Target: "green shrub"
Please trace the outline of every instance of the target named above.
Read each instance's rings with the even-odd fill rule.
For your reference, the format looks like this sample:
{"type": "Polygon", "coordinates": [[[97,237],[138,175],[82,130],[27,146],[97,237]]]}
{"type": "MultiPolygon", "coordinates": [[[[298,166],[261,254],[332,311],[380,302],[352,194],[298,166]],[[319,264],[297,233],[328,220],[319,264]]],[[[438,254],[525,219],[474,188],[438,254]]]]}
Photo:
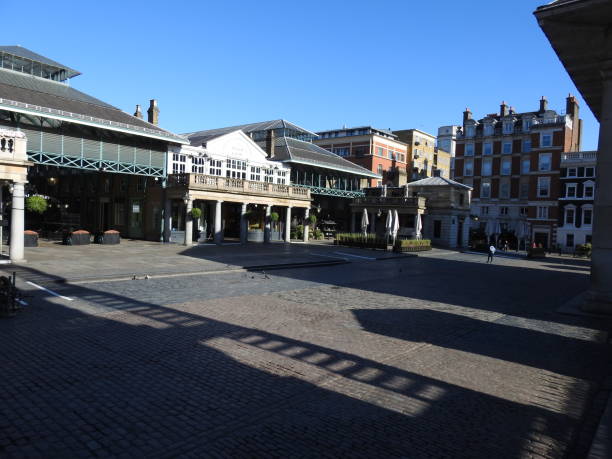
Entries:
{"type": "Polygon", "coordinates": [[[195,207],[191,209],[191,217],[196,220],[200,218],[202,215],[202,210],[199,208],[195,207]]]}
{"type": "Polygon", "coordinates": [[[580,244],[575,247],[575,254],[581,256],[585,256],[590,257],[592,252],[592,246],[589,242],[585,244],[580,244]]]}
{"type": "Polygon", "coordinates": [[[394,251],[399,252],[413,252],[431,250],[431,241],[426,239],[408,239],[410,240],[403,239],[399,240],[395,240],[394,251]]]}
{"type": "Polygon", "coordinates": [[[382,248],[386,249],[387,245],[387,239],[378,237],[374,234],[352,233],[336,233],[335,238],[335,244],[368,248],[382,248]]]}
{"type": "Polygon", "coordinates": [[[313,237],[318,240],[323,239],[324,234],[323,233],[320,229],[315,229],[313,232],[313,237]]]}
{"type": "Polygon", "coordinates": [[[276,212],[271,212],[270,214],[270,218],[271,222],[277,222],[279,219],[279,214],[276,212]]]}
{"type": "Polygon", "coordinates": [[[294,232],[295,236],[295,239],[301,239],[303,238],[304,230],[304,226],[302,225],[297,225],[294,232]]]}
{"type": "Polygon", "coordinates": [[[45,197],[38,195],[29,196],[26,200],[26,208],[28,211],[40,214],[44,213],[47,209],[48,205],[47,199],[45,197]]]}
{"type": "Polygon", "coordinates": [[[317,218],[316,215],[312,214],[310,216],[309,214],[308,220],[310,224],[310,225],[315,226],[317,222],[317,218]]]}

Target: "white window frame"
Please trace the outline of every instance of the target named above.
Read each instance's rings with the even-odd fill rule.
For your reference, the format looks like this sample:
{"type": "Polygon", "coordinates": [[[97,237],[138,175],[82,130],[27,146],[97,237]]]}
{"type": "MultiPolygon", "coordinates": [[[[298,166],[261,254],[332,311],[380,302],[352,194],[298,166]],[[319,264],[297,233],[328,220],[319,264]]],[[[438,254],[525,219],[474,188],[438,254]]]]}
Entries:
{"type": "Polygon", "coordinates": [[[474,156],[475,148],[475,144],[473,143],[466,143],[465,145],[465,149],[464,156],[474,156]]]}
{"type": "Polygon", "coordinates": [[[563,222],[563,226],[568,226],[575,227],[576,219],[576,206],[573,205],[569,205],[564,207],[563,222]],[[568,218],[570,210],[572,212],[572,216],[571,221],[568,222],[568,218]]]}
{"type": "Polygon", "coordinates": [[[469,125],[467,126],[466,127],[466,137],[470,138],[475,137],[476,126],[474,125],[469,125]]]}
{"type": "Polygon", "coordinates": [[[512,162],[511,158],[502,158],[500,168],[500,175],[506,175],[508,176],[512,174],[512,162]],[[507,164],[507,170],[508,171],[504,172],[504,165],[507,164]]]}
{"type": "Polygon", "coordinates": [[[528,140],[524,140],[522,145],[523,145],[522,149],[524,153],[532,152],[531,151],[531,147],[532,143],[530,139],[528,140]]]}
{"type": "Polygon", "coordinates": [[[491,142],[487,142],[483,143],[483,155],[487,155],[488,156],[493,154],[493,143],[491,142]],[[488,149],[488,153],[487,151],[488,149]]]}
{"type": "Polygon", "coordinates": [[[593,223],[593,214],[594,214],[593,210],[593,206],[589,204],[590,205],[585,205],[581,206],[582,214],[582,226],[585,227],[591,227],[593,223]],[[586,223],[585,218],[586,213],[587,211],[591,213],[590,214],[591,219],[590,223],[586,223]]]}
{"type": "Polygon", "coordinates": [[[493,124],[489,123],[488,123],[484,125],[484,127],[483,134],[486,136],[492,136],[494,135],[494,131],[495,129],[493,124]]]}
{"type": "Polygon", "coordinates": [[[464,168],[463,175],[466,176],[473,176],[474,172],[474,162],[472,158],[464,160],[464,168]],[[468,168],[468,163],[470,166],[469,170],[468,168]]]}
{"type": "Polygon", "coordinates": [[[503,142],[502,147],[502,154],[512,154],[512,142],[503,142]],[[507,147],[509,148],[506,148],[507,147]]]}
{"type": "Polygon", "coordinates": [[[503,123],[503,134],[513,134],[514,130],[514,123],[515,122],[509,121],[503,123]]]}
{"type": "Polygon", "coordinates": [[[590,180],[583,182],[583,193],[582,198],[585,199],[590,200],[595,198],[595,182],[590,180]],[[591,189],[591,196],[587,196],[587,189],[591,189]]]}
{"type": "Polygon", "coordinates": [[[499,194],[499,198],[502,199],[510,199],[511,189],[510,182],[508,181],[501,181],[500,183],[499,194]]]}
{"type": "Polygon", "coordinates": [[[540,153],[538,157],[538,171],[544,172],[548,172],[552,170],[552,153],[540,153]],[[548,158],[548,168],[543,168],[543,158],[548,158]]]}
{"type": "Polygon", "coordinates": [[[565,175],[569,178],[576,178],[577,176],[577,167],[571,167],[567,168],[567,175],[565,175]],[[569,172],[573,170],[573,174],[572,174],[569,172]]]}
{"type": "Polygon", "coordinates": [[[595,167],[593,166],[587,166],[589,167],[585,167],[585,177],[595,177],[595,167]],[[592,172],[589,176],[587,173],[587,170],[590,169],[592,170],[592,172]]]}
{"type": "Polygon", "coordinates": [[[537,219],[543,220],[549,218],[549,206],[537,206],[537,219]]]}
{"type": "Polygon", "coordinates": [[[551,182],[550,177],[546,176],[547,177],[538,177],[537,197],[539,198],[550,197],[550,188],[551,182]],[[541,194],[541,192],[544,188],[546,190],[546,194],[541,194]],[[546,184],[546,186],[542,185],[546,184]]]}
{"type": "Polygon", "coordinates": [[[565,197],[568,198],[576,198],[577,196],[577,183],[567,183],[566,186],[566,190],[565,197]],[[570,189],[573,189],[573,195],[570,194],[570,189]]]}
{"type": "Polygon", "coordinates": [[[542,132],[540,135],[540,147],[551,147],[553,143],[553,133],[551,132],[542,132]],[[546,138],[549,137],[550,141],[545,143],[544,139],[546,138]]]}
{"type": "Polygon", "coordinates": [[[481,215],[489,215],[489,206],[481,206],[481,215]]]}
{"type": "Polygon", "coordinates": [[[525,159],[525,158],[521,160],[521,173],[524,174],[529,174],[531,171],[531,159],[525,159]],[[525,165],[527,165],[527,168],[525,168],[525,165]]]}
{"type": "Polygon", "coordinates": [[[490,199],[491,197],[491,182],[489,181],[483,180],[481,183],[480,197],[483,198],[490,199]],[[489,189],[487,193],[483,193],[485,189],[489,189]]]}
{"type": "Polygon", "coordinates": [[[522,128],[523,132],[529,132],[530,129],[532,124],[532,119],[524,119],[522,128]]]}

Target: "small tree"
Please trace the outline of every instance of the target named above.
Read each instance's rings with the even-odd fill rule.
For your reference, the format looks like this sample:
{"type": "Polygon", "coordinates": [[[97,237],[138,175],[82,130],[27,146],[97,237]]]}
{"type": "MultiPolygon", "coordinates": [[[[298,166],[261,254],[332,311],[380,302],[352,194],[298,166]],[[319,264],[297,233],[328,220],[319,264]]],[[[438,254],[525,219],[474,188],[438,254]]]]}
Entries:
{"type": "Polygon", "coordinates": [[[192,219],[197,220],[202,217],[202,211],[200,208],[196,207],[195,207],[191,209],[191,215],[192,219]]]}
{"type": "Polygon", "coordinates": [[[317,219],[316,215],[312,214],[310,216],[309,214],[308,220],[311,226],[312,224],[313,228],[316,224],[317,223],[317,219]]]}
{"type": "Polygon", "coordinates": [[[40,214],[44,213],[47,209],[48,205],[47,199],[45,197],[38,195],[29,196],[26,200],[26,209],[31,212],[40,214]]]}

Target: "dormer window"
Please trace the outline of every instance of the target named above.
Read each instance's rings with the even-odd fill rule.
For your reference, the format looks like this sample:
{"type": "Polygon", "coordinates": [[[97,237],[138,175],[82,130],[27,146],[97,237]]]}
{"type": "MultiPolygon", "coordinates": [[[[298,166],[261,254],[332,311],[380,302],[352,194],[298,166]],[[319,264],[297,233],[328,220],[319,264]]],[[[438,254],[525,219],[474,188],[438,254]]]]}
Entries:
{"type": "Polygon", "coordinates": [[[475,126],[466,126],[466,136],[469,137],[474,137],[475,135],[475,126]]]}
{"type": "Polygon", "coordinates": [[[486,136],[490,136],[494,135],[494,128],[493,124],[485,124],[484,127],[484,135],[486,136]]]}
{"type": "Polygon", "coordinates": [[[514,130],[514,123],[512,122],[504,122],[503,125],[503,133],[506,134],[512,134],[514,130]]]}
{"type": "Polygon", "coordinates": [[[523,131],[525,132],[529,132],[532,122],[532,120],[530,119],[527,119],[523,120],[523,131]]]}

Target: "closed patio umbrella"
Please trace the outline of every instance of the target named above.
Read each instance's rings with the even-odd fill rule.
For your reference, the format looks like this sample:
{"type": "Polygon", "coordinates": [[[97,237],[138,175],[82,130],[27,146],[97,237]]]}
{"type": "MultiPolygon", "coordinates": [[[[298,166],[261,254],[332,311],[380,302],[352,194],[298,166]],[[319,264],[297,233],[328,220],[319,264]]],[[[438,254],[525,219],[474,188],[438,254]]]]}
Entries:
{"type": "Polygon", "coordinates": [[[396,208],[394,211],[393,225],[392,230],[393,241],[395,242],[400,226],[399,221],[399,216],[398,211],[396,208]]]}
{"type": "Polygon", "coordinates": [[[369,224],[368,214],[367,209],[364,209],[363,212],[361,222],[361,228],[364,235],[367,233],[367,229],[369,224]]]}
{"type": "Polygon", "coordinates": [[[385,237],[387,238],[391,235],[393,226],[393,212],[390,208],[387,213],[385,225],[385,237]]]}
{"type": "Polygon", "coordinates": [[[415,219],[415,238],[417,239],[421,239],[421,237],[422,223],[421,216],[418,212],[415,219]]]}

